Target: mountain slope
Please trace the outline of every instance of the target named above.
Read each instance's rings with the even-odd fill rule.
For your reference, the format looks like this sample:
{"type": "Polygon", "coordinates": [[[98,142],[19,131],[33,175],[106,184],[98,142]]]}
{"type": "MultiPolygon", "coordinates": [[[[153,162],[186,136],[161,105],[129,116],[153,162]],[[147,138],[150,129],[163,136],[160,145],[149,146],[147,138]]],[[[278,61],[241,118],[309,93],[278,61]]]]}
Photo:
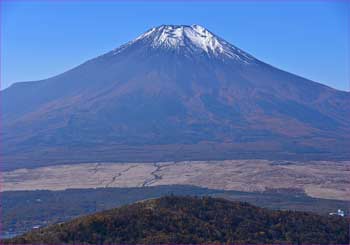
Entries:
{"type": "Polygon", "coordinates": [[[3,167],[8,168],[66,162],[101,161],[151,161],[189,159],[206,159],[248,157],[269,158],[307,157],[314,158],[350,158],[350,93],[336,90],[277,69],[256,59],[200,26],[167,26],[153,28],[132,41],[116,49],[55,77],[33,82],[17,83],[1,92],[3,116],[3,167]]]}
{"type": "Polygon", "coordinates": [[[252,206],[246,203],[232,202],[223,199],[183,197],[170,196],[141,202],[115,209],[76,219],[72,221],[33,231],[18,237],[5,241],[5,243],[60,244],[65,243],[86,244],[165,244],[226,243],[252,243],[268,244],[272,243],[315,244],[347,244],[349,235],[348,224],[345,218],[333,217],[325,217],[308,213],[285,211],[272,211],[252,206]]]}

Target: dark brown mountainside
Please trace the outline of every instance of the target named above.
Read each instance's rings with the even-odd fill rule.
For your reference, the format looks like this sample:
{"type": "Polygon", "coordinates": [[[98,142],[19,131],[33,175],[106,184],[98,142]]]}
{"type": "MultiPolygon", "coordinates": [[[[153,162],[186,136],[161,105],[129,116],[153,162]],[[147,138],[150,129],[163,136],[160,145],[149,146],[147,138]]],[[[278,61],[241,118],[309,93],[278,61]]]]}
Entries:
{"type": "Polygon", "coordinates": [[[3,121],[2,130],[2,160],[4,169],[68,162],[107,161],[155,161],[197,159],[240,158],[335,158],[350,159],[350,92],[339,91],[280,70],[258,60],[199,26],[161,26],[150,30],[139,37],[115,50],[91,60],[58,76],[39,81],[17,83],[1,92],[3,121]]]}

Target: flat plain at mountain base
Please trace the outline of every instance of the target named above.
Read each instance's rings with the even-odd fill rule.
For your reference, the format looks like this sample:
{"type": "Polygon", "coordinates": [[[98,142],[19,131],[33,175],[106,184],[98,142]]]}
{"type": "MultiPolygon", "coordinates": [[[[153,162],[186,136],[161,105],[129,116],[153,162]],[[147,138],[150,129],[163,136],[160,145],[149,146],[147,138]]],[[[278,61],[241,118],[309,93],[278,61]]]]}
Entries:
{"type": "Polygon", "coordinates": [[[227,160],[223,161],[192,161],[170,162],[140,163],[91,163],[64,165],[59,165],[29,169],[20,169],[3,172],[3,180],[2,191],[29,190],[62,190],[72,188],[126,187],[140,187],[178,184],[183,185],[190,185],[214,189],[254,192],[265,191],[271,189],[299,189],[312,197],[342,200],[350,200],[350,161],[317,161],[301,162],[257,160],[227,160]]]}

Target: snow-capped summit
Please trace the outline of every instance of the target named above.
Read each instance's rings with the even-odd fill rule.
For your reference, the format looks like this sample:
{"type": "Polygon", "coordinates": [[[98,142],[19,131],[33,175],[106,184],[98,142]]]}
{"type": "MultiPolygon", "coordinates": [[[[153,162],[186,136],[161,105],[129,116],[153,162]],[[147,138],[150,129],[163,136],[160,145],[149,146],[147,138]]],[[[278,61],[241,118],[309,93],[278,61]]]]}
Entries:
{"type": "Polygon", "coordinates": [[[173,49],[181,51],[188,51],[185,53],[190,53],[195,54],[202,53],[212,57],[236,59],[243,61],[245,63],[250,63],[254,58],[250,55],[239,49],[211,32],[202,26],[194,24],[195,25],[162,25],[149,30],[127,44],[116,50],[116,53],[135,43],[143,42],[154,48],[158,48],[173,49]]]}

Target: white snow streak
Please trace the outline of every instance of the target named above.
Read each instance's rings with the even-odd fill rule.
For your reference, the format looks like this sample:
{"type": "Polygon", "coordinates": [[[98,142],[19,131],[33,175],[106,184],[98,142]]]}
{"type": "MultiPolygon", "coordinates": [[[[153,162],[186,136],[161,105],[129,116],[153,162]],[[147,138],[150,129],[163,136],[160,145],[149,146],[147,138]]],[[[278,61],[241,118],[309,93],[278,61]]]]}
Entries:
{"type": "MultiPolygon", "coordinates": [[[[140,40],[144,40],[154,48],[159,48],[176,49],[189,47],[190,52],[197,52],[199,51],[204,52],[211,56],[215,56],[226,57],[240,60],[245,63],[248,63],[255,58],[253,57],[222,39],[216,36],[202,26],[198,25],[185,26],[181,25],[163,25],[152,29],[151,29],[130,42],[126,45],[122,46],[124,48],[140,40]]],[[[115,54],[119,53],[122,49],[117,49],[115,54]]]]}

